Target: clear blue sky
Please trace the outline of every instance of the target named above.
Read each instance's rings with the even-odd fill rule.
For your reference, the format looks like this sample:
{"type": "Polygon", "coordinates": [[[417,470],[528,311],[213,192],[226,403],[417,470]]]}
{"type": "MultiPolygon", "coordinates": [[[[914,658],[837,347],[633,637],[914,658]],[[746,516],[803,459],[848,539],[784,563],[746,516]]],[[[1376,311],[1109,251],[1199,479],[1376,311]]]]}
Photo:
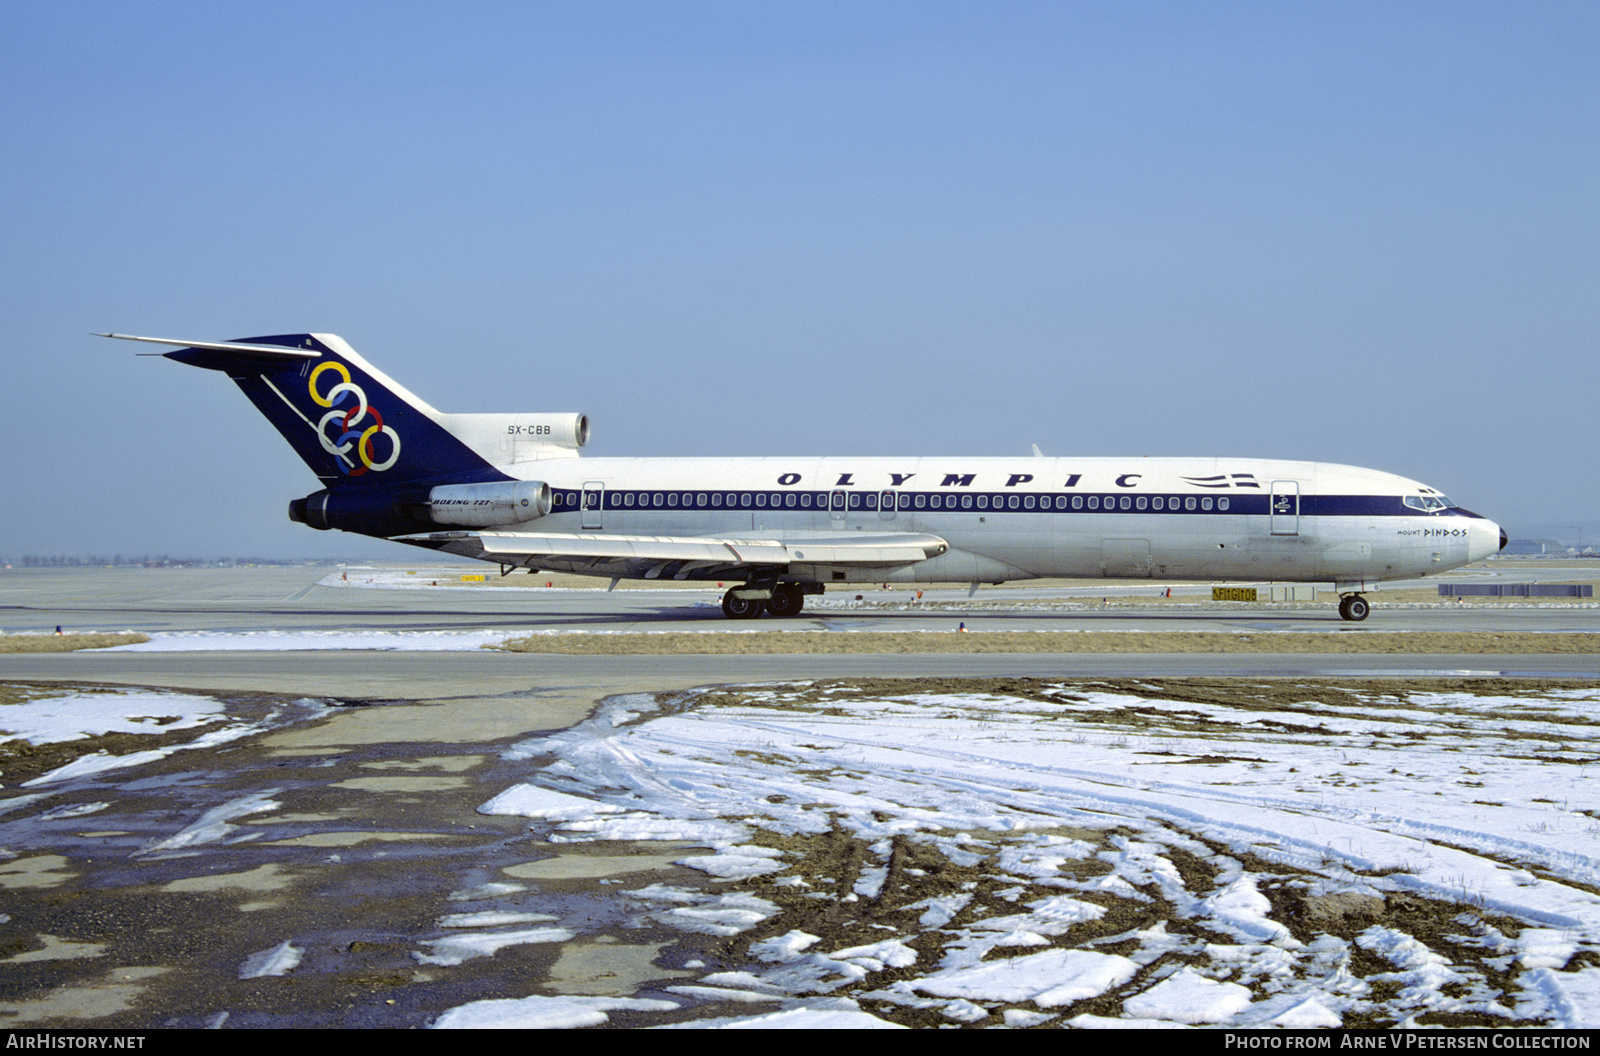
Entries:
{"type": "Polygon", "coordinates": [[[594,422],[593,454],[1015,454],[1224,454],[1349,462],[1413,475],[1523,535],[1580,524],[1600,540],[1594,401],[1600,326],[1600,7],[1592,3],[873,3],[1,3],[0,330],[10,381],[0,389],[6,502],[0,553],[402,554],[406,551],[290,525],[283,509],[317,482],[227,380],[86,335],[102,330],[204,339],[299,331],[335,332],[435,406],[452,411],[585,410],[594,422]]]}

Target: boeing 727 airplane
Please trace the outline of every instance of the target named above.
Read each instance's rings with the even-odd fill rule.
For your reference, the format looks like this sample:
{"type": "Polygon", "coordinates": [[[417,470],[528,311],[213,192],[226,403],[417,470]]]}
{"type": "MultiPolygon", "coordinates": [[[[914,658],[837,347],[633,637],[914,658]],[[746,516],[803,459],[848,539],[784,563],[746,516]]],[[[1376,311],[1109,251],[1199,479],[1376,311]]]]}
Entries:
{"type": "Polygon", "coordinates": [[[496,563],[504,572],[551,570],[619,579],[740,581],[721,600],[729,618],[792,617],[827,586],[866,582],[978,584],[1049,577],[1182,581],[1312,582],[1334,584],[1345,620],[1365,620],[1370,608],[1363,594],[1375,583],[1442,572],[1491,556],[1507,543],[1497,524],[1458,507],[1434,488],[1385,472],[1325,463],[1233,458],[864,457],[860,458],[578,458],[590,432],[587,416],[573,413],[451,414],[436,410],[385,376],[334,334],[292,334],[213,342],[98,334],[177,348],[165,357],[228,374],[323,482],[322,488],[289,504],[289,517],[316,529],[338,529],[496,563]]]}

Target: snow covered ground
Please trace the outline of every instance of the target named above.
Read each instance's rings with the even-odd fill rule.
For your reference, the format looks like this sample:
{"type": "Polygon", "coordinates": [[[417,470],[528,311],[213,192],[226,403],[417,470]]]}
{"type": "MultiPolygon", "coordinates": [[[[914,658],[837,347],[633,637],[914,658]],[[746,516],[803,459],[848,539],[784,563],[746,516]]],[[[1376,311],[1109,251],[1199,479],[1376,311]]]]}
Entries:
{"type": "MultiPolygon", "coordinates": [[[[64,766],[24,782],[23,787],[42,786],[95,773],[138,766],[180,751],[214,747],[272,727],[278,716],[273,712],[251,723],[230,718],[223,703],[212,697],[161,690],[91,690],[67,690],[56,695],[41,690],[31,699],[9,701],[0,706],[0,741],[16,738],[36,746],[97,737],[107,734],[168,734],[189,730],[202,730],[198,737],[136,752],[110,753],[100,750],[87,752],[64,766]]],[[[0,800],[0,813],[32,801],[26,796],[0,800]]],[[[298,704],[317,709],[318,703],[304,699],[298,704]]]]}
{"type": "MultiPolygon", "coordinates": [[[[766,1003],[771,1009],[727,1025],[805,1024],[812,1015],[832,1020],[1025,1025],[1294,1027],[1428,1025],[1600,1026],[1600,690],[1393,692],[1217,682],[1176,693],[1131,685],[1031,684],[1006,693],[912,693],[812,684],[702,693],[661,707],[650,697],[619,699],[577,729],[518,746],[518,756],[547,762],[480,809],[529,817],[555,841],[671,840],[712,846],[683,860],[721,883],[721,895],[652,885],[624,893],[654,920],[725,939],[724,958],[744,962],[670,991],[701,1001],[766,1003]]],[[[465,1005],[437,1024],[544,1024],[572,1009],[546,998],[465,1005]]]]}
{"type": "MultiPolygon", "coordinates": [[[[482,800],[481,812],[526,818],[535,838],[566,846],[599,841],[665,841],[702,883],[618,882],[607,887],[641,931],[671,930],[705,951],[667,982],[619,996],[565,994],[532,984],[524,997],[466,1002],[436,1017],[434,1026],[580,1026],[622,1016],[716,1026],[1068,1025],[1077,1027],[1600,1026],[1600,690],[1551,684],[1193,680],[1052,683],[1019,679],[1006,682],[802,683],[615,698],[581,726],[509,750],[526,772],[482,800]]],[[[155,692],[87,693],[5,704],[2,725],[41,744],[82,733],[196,730],[199,748],[261,728],[230,721],[211,698],[155,692]]],[[[527,910],[539,900],[523,883],[501,883],[448,897],[468,903],[412,942],[417,967],[447,974],[519,945],[575,946],[594,942],[580,921],[527,910]]],[[[285,808],[276,785],[228,800],[146,850],[172,854],[238,838],[235,828],[285,808]]],[[[307,944],[293,936],[264,942],[237,966],[240,979],[296,975],[307,944]]],[[[13,813],[80,769],[47,774],[4,802],[13,813]]],[[[139,765],[136,753],[85,756],[76,766],[139,765]]]]}

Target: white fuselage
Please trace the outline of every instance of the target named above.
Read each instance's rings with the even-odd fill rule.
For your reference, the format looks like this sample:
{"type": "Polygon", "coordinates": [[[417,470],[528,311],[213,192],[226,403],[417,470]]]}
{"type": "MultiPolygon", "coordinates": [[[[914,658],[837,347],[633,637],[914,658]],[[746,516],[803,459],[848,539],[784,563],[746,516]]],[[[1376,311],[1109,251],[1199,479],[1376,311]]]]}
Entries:
{"type": "Polygon", "coordinates": [[[949,552],[891,571],[795,564],[787,576],[801,582],[989,582],[1044,577],[1333,582],[1342,589],[1449,570],[1498,552],[1501,534],[1497,524],[1448,504],[1433,488],[1393,474],[1335,464],[1235,458],[884,458],[583,458],[541,459],[499,467],[512,477],[549,482],[555,495],[551,513],[521,526],[522,531],[741,538],[838,538],[834,533],[927,533],[949,542],[949,552]]]}
{"type": "Polygon", "coordinates": [[[1341,594],[1341,617],[1365,620],[1367,584],[1446,571],[1495,554],[1506,541],[1497,524],[1454,506],[1433,488],[1392,474],[1334,464],[1233,458],[856,457],[840,458],[579,458],[590,430],[585,414],[448,414],[431,407],[360,357],[338,335],[301,333],[218,342],[103,334],[173,348],[169,359],[226,373],[323,482],[321,490],[289,503],[289,519],[315,528],[350,531],[513,567],[621,578],[733,581],[721,604],[729,618],[798,615],[807,597],[836,582],[994,582],[1045,577],[1331,582],[1341,594]]]}

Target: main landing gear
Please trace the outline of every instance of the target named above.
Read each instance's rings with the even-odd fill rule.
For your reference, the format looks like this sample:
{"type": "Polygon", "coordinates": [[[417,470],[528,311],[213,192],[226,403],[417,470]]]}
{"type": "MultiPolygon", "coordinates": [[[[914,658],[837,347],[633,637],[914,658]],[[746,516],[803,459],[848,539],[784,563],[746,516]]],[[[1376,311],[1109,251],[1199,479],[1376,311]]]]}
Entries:
{"type": "Polygon", "coordinates": [[[725,615],[730,619],[754,619],[760,616],[766,609],[766,599],[736,597],[734,588],[725,593],[722,602],[722,607],[725,615]]]}
{"type": "Polygon", "coordinates": [[[766,589],[768,596],[764,598],[747,596],[760,593],[764,589],[748,585],[727,590],[721,602],[724,613],[729,619],[755,619],[766,613],[777,618],[789,618],[799,615],[803,607],[806,590],[798,583],[778,583],[766,589]]]}
{"type": "Polygon", "coordinates": [[[783,583],[773,587],[772,596],[767,600],[766,609],[768,615],[780,618],[790,618],[799,615],[804,605],[804,595],[799,584],[783,583]]]}
{"type": "Polygon", "coordinates": [[[1341,597],[1338,607],[1339,614],[1346,621],[1358,622],[1366,620],[1370,612],[1370,606],[1366,599],[1361,594],[1348,594],[1341,597]]]}

